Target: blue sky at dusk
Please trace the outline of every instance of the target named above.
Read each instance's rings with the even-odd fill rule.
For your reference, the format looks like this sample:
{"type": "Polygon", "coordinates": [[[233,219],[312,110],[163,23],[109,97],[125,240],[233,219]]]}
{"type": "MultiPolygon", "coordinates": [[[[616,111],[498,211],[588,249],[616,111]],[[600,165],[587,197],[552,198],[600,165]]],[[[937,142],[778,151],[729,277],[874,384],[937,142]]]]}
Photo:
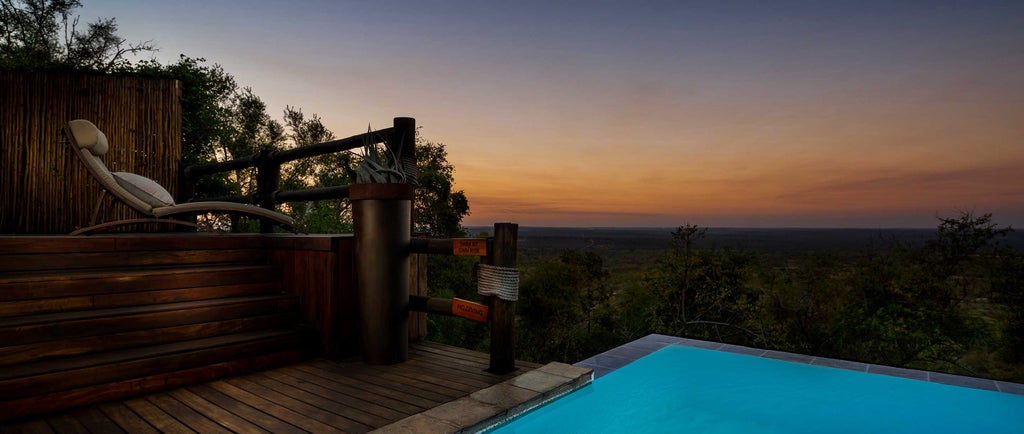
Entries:
{"type": "Polygon", "coordinates": [[[151,40],[161,49],[156,58],[172,62],[182,53],[218,64],[264,99],[277,119],[286,104],[320,115],[338,137],[364,132],[368,123],[385,128],[395,116],[414,116],[426,139],[446,144],[458,186],[471,199],[470,225],[510,220],[528,226],[675,226],[688,222],[704,226],[935,227],[935,215],[952,216],[959,211],[992,212],[1000,225],[1024,223],[1024,1],[790,2],[734,1],[608,2],[456,1],[434,2],[107,1],[83,0],[82,18],[114,17],[128,41],[151,40]]]}

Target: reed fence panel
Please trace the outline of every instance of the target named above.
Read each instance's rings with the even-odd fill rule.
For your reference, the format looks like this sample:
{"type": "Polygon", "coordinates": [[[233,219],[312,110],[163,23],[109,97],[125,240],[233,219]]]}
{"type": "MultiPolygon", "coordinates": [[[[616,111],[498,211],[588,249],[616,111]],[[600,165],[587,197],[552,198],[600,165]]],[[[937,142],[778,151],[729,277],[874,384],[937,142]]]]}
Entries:
{"type": "MultiPolygon", "coordinates": [[[[51,234],[66,233],[87,225],[102,190],[68,148],[60,128],[71,119],[89,119],[106,134],[111,146],[103,160],[112,171],[132,172],[153,179],[176,194],[181,154],[181,121],[180,86],[177,80],[90,74],[58,73],[34,73],[0,70],[0,234],[51,234]]],[[[136,213],[119,203],[115,207],[104,206],[102,221],[137,217],[136,213]]]]}

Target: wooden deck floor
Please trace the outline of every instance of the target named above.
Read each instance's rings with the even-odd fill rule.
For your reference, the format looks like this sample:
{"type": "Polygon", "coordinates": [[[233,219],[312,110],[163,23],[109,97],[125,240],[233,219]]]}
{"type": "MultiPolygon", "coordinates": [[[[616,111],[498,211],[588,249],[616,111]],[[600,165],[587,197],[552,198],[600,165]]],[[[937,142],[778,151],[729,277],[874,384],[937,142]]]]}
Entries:
{"type": "Polygon", "coordinates": [[[303,433],[366,432],[470,394],[541,366],[533,363],[517,362],[519,370],[511,374],[497,375],[482,371],[488,366],[488,355],[435,343],[425,342],[411,345],[409,361],[389,366],[370,366],[357,362],[337,362],[318,360],[149,395],[118,402],[105,403],[68,412],[0,426],[0,432],[51,433],[190,433],[225,433],[236,432],[303,433]]]}

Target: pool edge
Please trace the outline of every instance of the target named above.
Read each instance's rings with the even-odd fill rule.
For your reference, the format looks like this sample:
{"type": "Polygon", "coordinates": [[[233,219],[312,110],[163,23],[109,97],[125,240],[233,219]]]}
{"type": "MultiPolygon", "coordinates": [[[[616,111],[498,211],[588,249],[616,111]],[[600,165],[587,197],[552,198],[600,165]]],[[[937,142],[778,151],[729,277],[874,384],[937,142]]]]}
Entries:
{"type": "Polygon", "coordinates": [[[575,366],[593,369],[595,379],[608,374],[636,360],[667,346],[675,345],[686,346],[813,365],[905,378],[934,383],[985,390],[1001,393],[1024,395],[1024,384],[974,377],[935,372],[812,356],[802,354],[771,350],[657,334],[651,334],[576,363],[575,366]]]}

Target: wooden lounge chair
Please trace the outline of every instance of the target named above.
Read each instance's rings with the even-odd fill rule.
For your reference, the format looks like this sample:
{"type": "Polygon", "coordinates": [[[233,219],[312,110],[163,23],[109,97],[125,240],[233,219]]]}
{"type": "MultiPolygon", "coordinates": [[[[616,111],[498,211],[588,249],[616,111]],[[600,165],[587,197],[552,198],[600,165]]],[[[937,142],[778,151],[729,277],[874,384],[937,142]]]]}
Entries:
{"type": "Polygon", "coordinates": [[[100,158],[108,151],[107,136],[88,120],[72,120],[65,125],[64,132],[69,141],[70,146],[101,186],[104,191],[98,201],[90,222],[90,226],[76,230],[71,235],[85,234],[99,229],[133,223],[168,223],[202,228],[192,222],[170,218],[175,216],[211,213],[222,213],[244,215],[270,220],[291,231],[295,232],[293,219],[283,214],[252,205],[218,201],[201,201],[176,204],[168,191],[154,181],[132,173],[120,172],[110,172],[100,158]],[[106,192],[148,218],[121,220],[97,224],[96,221],[106,192]]]}

